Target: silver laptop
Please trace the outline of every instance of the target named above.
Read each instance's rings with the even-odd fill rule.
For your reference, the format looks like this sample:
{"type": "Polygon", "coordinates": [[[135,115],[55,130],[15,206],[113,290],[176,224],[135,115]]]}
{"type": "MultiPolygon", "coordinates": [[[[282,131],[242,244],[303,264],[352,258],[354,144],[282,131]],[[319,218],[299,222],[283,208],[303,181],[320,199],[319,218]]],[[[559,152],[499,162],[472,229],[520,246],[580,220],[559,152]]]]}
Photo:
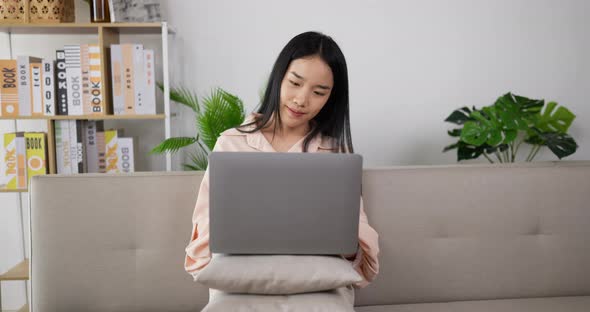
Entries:
{"type": "Polygon", "coordinates": [[[235,254],[289,254],[298,255],[305,254],[328,255],[351,254],[357,251],[362,171],[362,156],[355,154],[228,152],[212,152],[209,157],[210,193],[210,249],[212,253],[235,254]]]}

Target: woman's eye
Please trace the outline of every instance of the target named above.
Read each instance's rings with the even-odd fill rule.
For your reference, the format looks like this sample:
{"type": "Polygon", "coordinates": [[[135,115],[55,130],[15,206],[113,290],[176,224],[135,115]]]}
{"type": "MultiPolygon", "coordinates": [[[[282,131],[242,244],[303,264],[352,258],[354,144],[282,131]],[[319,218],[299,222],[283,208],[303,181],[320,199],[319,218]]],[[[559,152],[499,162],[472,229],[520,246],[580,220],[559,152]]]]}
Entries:
{"type": "Polygon", "coordinates": [[[317,91],[314,93],[320,96],[324,96],[325,94],[326,93],[317,92],[317,91]]]}
{"type": "Polygon", "coordinates": [[[290,80],[291,84],[295,86],[300,86],[300,84],[290,80]]]}

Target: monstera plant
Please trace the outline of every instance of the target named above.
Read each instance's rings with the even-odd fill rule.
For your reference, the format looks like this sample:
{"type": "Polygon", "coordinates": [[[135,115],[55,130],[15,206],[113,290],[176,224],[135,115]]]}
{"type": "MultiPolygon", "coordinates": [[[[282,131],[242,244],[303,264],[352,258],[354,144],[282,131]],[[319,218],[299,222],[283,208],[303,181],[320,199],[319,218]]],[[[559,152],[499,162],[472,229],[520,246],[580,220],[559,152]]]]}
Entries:
{"type": "Polygon", "coordinates": [[[495,163],[493,159],[501,163],[517,161],[517,154],[523,143],[531,146],[524,161],[531,162],[544,145],[560,159],[568,156],[574,153],[578,146],[575,141],[567,132],[576,116],[571,111],[555,102],[546,102],[542,100],[531,99],[509,93],[499,97],[494,104],[479,109],[464,107],[453,111],[444,121],[461,126],[447,132],[452,137],[458,138],[457,142],[445,147],[443,153],[457,148],[457,161],[473,159],[483,156],[491,163],[495,163]]]}
{"type": "MultiPolygon", "coordinates": [[[[242,100],[235,96],[220,88],[215,88],[209,95],[202,98],[200,103],[195,93],[183,87],[179,87],[170,89],[170,99],[179,104],[189,107],[195,113],[196,128],[196,132],[195,136],[185,137],[174,137],[165,140],[151,150],[150,154],[174,153],[183,148],[196,147],[188,154],[192,163],[184,163],[182,167],[186,170],[206,170],[208,163],[208,155],[215,145],[218,138],[223,131],[238,126],[243,123],[245,117],[244,108],[242,100]]],[[[160,89],[164,88],[159,83],[160,89]]]]}

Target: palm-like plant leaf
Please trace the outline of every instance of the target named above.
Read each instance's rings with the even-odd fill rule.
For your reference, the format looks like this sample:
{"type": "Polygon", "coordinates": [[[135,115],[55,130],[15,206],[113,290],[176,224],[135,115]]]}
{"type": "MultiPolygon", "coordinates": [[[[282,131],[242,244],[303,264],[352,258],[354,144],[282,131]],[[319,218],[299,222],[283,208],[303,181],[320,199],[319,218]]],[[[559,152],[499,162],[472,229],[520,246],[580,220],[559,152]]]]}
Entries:
{"type": "MultiPolygon", "coordinates": [[[[184,87],[171,87],[170,90],[170,99],[175,102],[186,106],[195,112],[197,115],[200,114],[200,107],[197,95],[193,92],[184,87]]],[[[158,82],[157,84],[159,88],[163,91],[163,85],[158,82]]]]}
{"type": "Polygon", "coordinates": [[[243,121],[245,117],[242,101],[237,97],[228,93],[220,88],[215,88],[210,95],[203,100],[203,113],[197,117],[197,123],[202,140],[209,150],[213,150],[217,139],[223,131],[240,125],[243,121]]]}
{"type": "MultiPolygon", "coordinates": [[[[184,147],[197,143],[197,147],[195,151],[189,153],[189,157],[190,163],[183,163],[182,165],[185,170],[205,170],[208,165],[208,152],[212,150],[218,138],[223,131],[238,126],[243,123],[245,117],[243,103],[239,98],[219,88],[214,89],[209,96],[203,99],[201,104],[196,95],[191,91],[183,87],[178,87],[170,89],[170,99],[175,102],[189,107],[195,114],[197,133],[196,137],[179,137],[167,139],[153,149],[149,154],[157,154],[167,152],[173,153],[184,147]]],[[[158,87],[163,91],[163,85],[158,82],[158,87]]]]}
{"type": "Polygon", "coordinates": [[[189,153],[189,157],[192,163],[190,164],[183,164],[184,169],[187,170],[195,170],[199,171],[202,170],[206,170],[206,169],[208,165],[208,156],[207,151],[200,147],[198,147],[195,152],[189,153]]]}
{"type": "Polygon", "coordinates": [[[166,152],[171,153],[175,153],[180,149],[187,146],[193,144],[198,141],[198,136],[196,137],[175,137],[167,139],[162,142],[157,146],[150,151],[150,154],[161,154],[166,152]]]}

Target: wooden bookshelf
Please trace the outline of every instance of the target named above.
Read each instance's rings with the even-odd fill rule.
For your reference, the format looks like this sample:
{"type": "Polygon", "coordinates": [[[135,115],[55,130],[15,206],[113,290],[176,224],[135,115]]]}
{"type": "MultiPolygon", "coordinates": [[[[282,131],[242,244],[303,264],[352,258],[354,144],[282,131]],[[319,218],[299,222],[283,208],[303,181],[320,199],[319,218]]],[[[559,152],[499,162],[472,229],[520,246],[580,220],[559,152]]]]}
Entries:
{"type": "Polygon", "coordinates": [[[0,276],[0,281],[12,281],[25,280],[29,280],[29,260],[25,259],[9,270],[5,273],[1,275],[0,276]]]}
{"type": "MultiPolygon", "coordinates": [[[[63,35],[77,36],[82,41],[87,41],[89,36],[101,49],[101,72],[103,79],[101,92],[104,105],[104,115],[60,116],[29,117],[25,116],[10,117],[0,116],[0,120],[39,120],[47,124],[47,173],[52,174],[57,173],[55,155],[56,149],[54,135],[56,120],[134,120],[150,122],[162,122],[164,131],[163,139],[168,139],[171,135],[171,118],[169,92],[168,35],[176,33],[166,22],[146,23],[28,23],[0,22],[0,32],[12,35],[40,35],[44,36],[63,35]],[[121,35],[137,35],[150,35],[159,36],[161,40],[161,55],[156,56],[158,60],[154,61],[162,68],[163,99],[163,113],[151,115],[114,115],[112,107],[110,45],[121,43],[121,35]]],[[[0,281],[29,280],[29,261],[25,260],[0,276],[0,281]]],[[[19,193],[28,192],[28,189],[9,190],[0,188],[0,193],[19,193]]],[[[167,153],[165,167],[168,172],[172,169],[171,155],[167,153]]],[[[35,51],[22,51],[17,48],[20,54],[34,55],[35,51]]],[[[18,311],[28,311],[30,307],[26,305],[18,311]]],[[[0,292],[0,311],[2,311],[2,296],[0,292]]],[[[63,46],[56,46],[55,49],[63,48],[63,46]]],[[[17,58],[11,54],[10,58],[17,58]]],[[[144,39],[138,39],[139,43],[144,39]]],[[[20,130],[16,127],[15,132],[20,130]]]]}

